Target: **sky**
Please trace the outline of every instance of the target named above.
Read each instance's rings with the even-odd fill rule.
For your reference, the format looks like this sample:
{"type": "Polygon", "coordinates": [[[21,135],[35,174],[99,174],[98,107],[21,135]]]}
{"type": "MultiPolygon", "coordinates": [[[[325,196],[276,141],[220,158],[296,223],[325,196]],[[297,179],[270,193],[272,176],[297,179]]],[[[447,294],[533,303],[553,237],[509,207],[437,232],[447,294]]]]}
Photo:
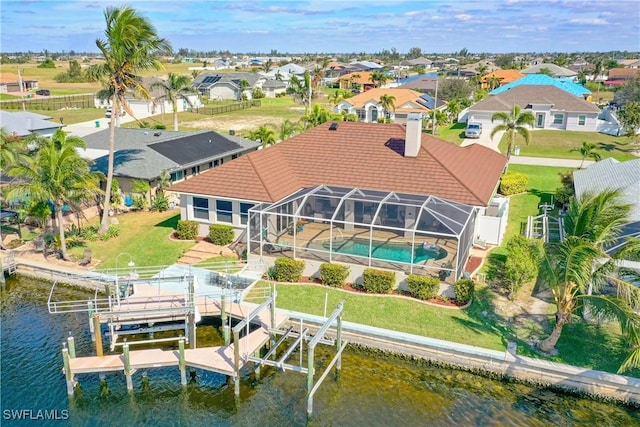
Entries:
{"type": "Polygon", "coordinates": [[[176,51],[183,48],[199,51],[218,51],[268,53],[274,50],[280,53],[373,53],[395,48],[401,54],[416,46],[424,53],[447,53],[459,51],[464,48],[473,53],[546,52],[640,51],[640,0],[621,1],[615,0],[410,0],[339,0],[271,1],[256,0],[218,1],[167,0],[116,2],[105,0],[0,0],[0,52],[30,51],[35,52],[97,52],[95,40],[104,36],[105,21],[103,12],[106,7],[127,4],[149,19],[156,28],[159,35],[167,39],[176,51]]]}

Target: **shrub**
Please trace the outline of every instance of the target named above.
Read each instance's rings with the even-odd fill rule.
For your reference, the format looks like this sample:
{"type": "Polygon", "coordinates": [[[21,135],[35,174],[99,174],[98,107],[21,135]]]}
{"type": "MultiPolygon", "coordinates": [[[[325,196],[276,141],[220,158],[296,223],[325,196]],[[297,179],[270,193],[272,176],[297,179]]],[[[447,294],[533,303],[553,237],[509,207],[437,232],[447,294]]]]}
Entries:
{"type": "Polygon", "coordinates": [[[98,239],[98,226],[88,226],[81,230],[80,234],[83,239],[87,241],[97,241],[98,239]]]}
{"type": "Polygon", "coordinates": [[[438,295],[440,283],[439,279],[434,277],[413,275],[414,274],[407,276],[407,284],[409,291],[413,297],[423,300],[435,298],[438,295]]]}
{"type": "Polygon", "coordinates": [[[176,232],[176,238],[183,240],[192,240],[196,238],[198,233],[198,222],[194,221],[186,220],[179,220],[177,225],[176,232]]]}
{"type": "Polygon", "coordinates": [[[532,280],[536,277],[538,270],[538,264],[541,259],[543,250],[541,240],[531,240],[521,235],[516,235],[508,240],[505,246],[508,252],[504,268],[504,284],[511,298],[524,284],[532,280]]]}
{"type": "Polygon", "coordinates": [[[465,304],[472,300],[474,294],[475,282],[471,279],[464,278],[457,280],[454,284],[454,290],[456,301],[461,304],[465,304]]]}
{"type": "Polygon", "coordinates": [[[100,236],[101,240],[105,241],[111,238],[117,237],[119,234],[119,229],[118,227],[114,225],[110,225],[108,229],[100,236]]]}
{"type": "Polygon", "coordinates": [[[134,209],[138,210],[142,210],[146,208],[147,202],[146,204],[146,200],[143,196],[137,195],[133,196],[133,201],[132,205],[134,209]]]}
{"type": "Polygon", "coordinates": [[[390,271],[385,271],[368,268],[363,271],[362,288],[368,293],[373,293],[386,294],[391,292],[395,283],[395,273],[390,271]]]}
{"type": "Polygon", "coordinates": [[[277,258],[275,261],[275,280],[282,282],[297,282],[300,280],[305,264],[303,260],[296,260],[288,258],[277,258]]]}
{"type": "Polygon", "coordinates": [[[528,177],[524,174],[517,172],[510,171],[502,176],[500,186],[500,193],[504,195],[508,195],[517,194],[525,192],[528,185],[528,177]]]}
{"type": "Polygon", "coordinates": [[[224,246],[232,243],[235,235],[233,227],[229,225],[223,224],[211,224],[209,227],[209,232],[208,236],[211,242],[217,245],[224,246]]]}
{"type": "Polygon", "coordinates": [[[160,211],[161,212],[165,211],[169,209],[169,201],[167,197],[162,193],[158,193],[154,199],[153,201],[152,208],[154,210],[160,211]]]}
{"type": "Polygon", "coordinates": [[[335,287],[339,287],[345,284],[346,279],[349,274],[349,267],[342,265],[336,264],[322,263],[319,270],[321,282],[325,285],[335,287]]]}

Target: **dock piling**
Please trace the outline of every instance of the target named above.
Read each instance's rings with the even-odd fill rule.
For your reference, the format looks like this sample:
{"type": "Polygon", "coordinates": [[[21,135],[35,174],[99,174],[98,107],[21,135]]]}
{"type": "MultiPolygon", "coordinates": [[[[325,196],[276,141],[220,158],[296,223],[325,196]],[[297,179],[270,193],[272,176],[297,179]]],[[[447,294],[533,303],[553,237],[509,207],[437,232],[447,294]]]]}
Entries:
{"type": "Polygon", "coordinates": [[[184,339],[180,339],[179,344],[179,366],[181,377],[181,385],[186,387],[187,383],[186,375],[185,354],[185,343],[184,339]]]}
{"type": "Polygon", "coordinates": [[[101,329],[99,316],[97,313],[93,315],[94,336],[95,338],[96,356],[103,356],[103,346],[101,329]]]}
{"type": "Polygon", "coordinates": [[[125,372],[127,391],[133,391],[133,386],[131,368],[129,349],[129,346],[126,342],[123,346],[124,355],[124,374],[125,372]]]}
{"type": "Polygon", "coordinates": [[[224,345],[227,346],[230,344],[230,329],[228,324],[228,320],[226,310],[226,295],[223,290],[221,297],[221,319],[223,331],[224,341],[224,345]]]}
{"type": "Polygon", "coordinates": [[[72,358],[76,358],[75,347],[74,337],[70,335],[67,339],[67,343],[69,352],[69,357],[72,358]]]}
{"type": "Polygon", "coordinates": [[[88,301],[87,303],[88,309],[89,323],[89,327],[91,335],[91,341],[95,341],[94,329],[94,325],[93,320],[94,310],[93,301],[88,301]]]}
{"type": "Polygon", "coordinates": [[[63,347],[62,351],[66,382],[68,395],[71,396],[74,394],[74,384],[73,377],[70,366],[70,359],[69,350],[65,347],[63,347]]]}

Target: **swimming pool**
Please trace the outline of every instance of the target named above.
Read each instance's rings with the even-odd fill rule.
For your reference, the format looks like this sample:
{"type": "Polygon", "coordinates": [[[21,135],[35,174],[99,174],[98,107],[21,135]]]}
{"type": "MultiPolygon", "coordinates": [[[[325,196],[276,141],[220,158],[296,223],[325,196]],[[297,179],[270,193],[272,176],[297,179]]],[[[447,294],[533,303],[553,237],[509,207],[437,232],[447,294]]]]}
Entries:
{"type": "MultiPolygon", "coordinates": [[[[399,243],[381,242],[372,240],[373,249],[370,257],[382,260],[410,263],[419,263],[430,259],[439,260],[447,257],[447,251],[443,248],[439,246],[431,247],[425,247],[421,244],[416,243],[415,252],[412,261],[411,245],[405,242],[399,243]]],[[[344,242],[334,242],[333,253],[339,253],[367,257],[369,256],[369,241],[365,239],[356,239],[348,240],[344,242]]],[[[329,241],[323,244],[325,249],[329,249],[329,241]]]]}

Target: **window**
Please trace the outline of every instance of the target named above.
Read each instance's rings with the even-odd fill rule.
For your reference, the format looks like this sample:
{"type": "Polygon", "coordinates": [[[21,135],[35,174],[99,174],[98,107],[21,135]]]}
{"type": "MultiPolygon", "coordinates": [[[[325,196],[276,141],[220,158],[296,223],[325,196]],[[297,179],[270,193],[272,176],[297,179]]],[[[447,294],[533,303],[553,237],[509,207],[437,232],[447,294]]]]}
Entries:
{"type": "Polygon", "coordinates": [[[191,170],[191,174],[193,175],[197,175],[200,171],[200,166],[195,166],[197,167],[192,167],[191,170]]]}
{"type": "Polygon", "coordinates": [[[584,126],[586,122],[586,115],[579,115],[578,118],[578,125],[580,126],[584,126]]]}
{"type": "Polygon", "coordinates": [[[222,222],[231,223],[233,222],[232,201],[218,200],[216,202],[216,208],[217,222],[222,222]]]}
{"type": "Polygon", "coordinates": [[[254,204],[244,203],[240,203],[240,210],[241,224],[246,225],[248,221],[248,211],[252,206],[253,208],[254,204]]]}
{"type": "Polygon", "coordinates": [[[216,167],[220,165],[220,161],[219,160],[215,160],[213,163],[213,167],[216,167]]]}
{"type": "Polygon", "coordinates": [[[213,168],[213,162],[210,161],[208,165],[209,170],[210,169],[213,168]]]}
{"type": "Polygon", "coordinates": [[[363,122],[366,120],[366,110],[364,109],[358,109],[357,112],[358,117],[358,121],[363,122]]]}
{"type": "Polygon", "coordinates": [[[193,204],[194,218],[202,219],[207,220],[209,219],[209,199],[204,198],[193,197],[193,204]]]}
{"type": "Polygon", "coordinates": [[[561,114],[554,114],[554,117],[553,124],[563,124],[564,120],[564,114],[560,113],[561,114]]]}
{"type": "Polygon", "coordinates": [[[237,154],[233,154],[232,156],[232,160],[237,158],[239,156],[237,154]]]}
{"type": "Polygon", "coordinates": [[[170,174],[170,176],[171,182],[175,182],[180,181],[184,179],[184,176],[183,171],[177,171],[175,172],[170,174]]]}

